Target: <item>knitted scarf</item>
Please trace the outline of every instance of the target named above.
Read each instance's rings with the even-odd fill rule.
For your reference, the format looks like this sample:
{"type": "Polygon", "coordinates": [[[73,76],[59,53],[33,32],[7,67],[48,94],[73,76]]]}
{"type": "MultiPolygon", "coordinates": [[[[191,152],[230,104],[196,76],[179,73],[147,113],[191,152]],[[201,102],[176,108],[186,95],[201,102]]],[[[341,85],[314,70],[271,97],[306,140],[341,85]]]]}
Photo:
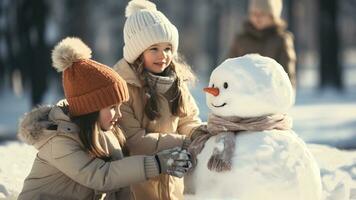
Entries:
{"type": "Polygon", "coordinates": [[[211,134],[215,135],[222,132],[233,132],[235,133],[243,131],[255,131],[274,130],[272,129],[281,130],[287,130],[291,129],[292,125],[292,119],[288,116],[284,114],[278,114],[259,117],[250,118],[228,117],[222,117],[212,114],[210,114],[208,118],[208,130],[211,134]]]}
{"type": "Polygon", "coordinates": [[[208,122],[207,129],[210,135],[203,135],[194,140],[190,146],[189,151],[195,156],[200,153],[205,143],[210,137],[214,135],[218,135],[215,140],[223,145],[223,149],[214,148],[213,153],[208,163],[208,167],[210,170],[219,172],[231,170],[232,158],[235,148],[235,144],[236,133],[244,131],[253,131],[276,130],[290,130],[292,126],[292,119],[288,116],[284,114],[280,114],[264,116],[260,117],[249,118],[229,117],[222,117],[212,114],[210,114],[208,118],[208,122]]]}
{"type": "Polygon", "coordinates": [[[168,101],[171,109],[172,114],[176,115],[178,106],[179,106],[179,102],[181,95],[179,88],[179,79],[176,74],[174,70],[169,67],[163,73],[158,75],[145,71],[143,75],[144,76],[144,80],[146,84],[146,91],[147,101],[145,107],[145,112],[150,120],[154,120],[158,117],[160,117],[158,106],[157,97],[158,94],[162,94],[168,101]]]}
{"type": "Polygon", "coordinates": [[[177,78],[176,74],[171,68],[167,68],[163,73],[162,75],[158,75],[151,73],[147,71],[144,72],[144,76],[147,82],[148,86],[148,87],[153,89],[158,93],[164,94],[165,93],[170,89],[176,80],[177,78]]]}

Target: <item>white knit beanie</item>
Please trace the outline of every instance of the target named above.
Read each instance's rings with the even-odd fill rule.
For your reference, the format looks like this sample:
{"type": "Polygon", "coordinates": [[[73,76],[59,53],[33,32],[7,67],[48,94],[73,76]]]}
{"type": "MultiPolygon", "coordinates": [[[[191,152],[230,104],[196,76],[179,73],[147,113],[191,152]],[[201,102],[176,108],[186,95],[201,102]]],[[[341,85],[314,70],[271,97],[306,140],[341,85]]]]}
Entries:
{"type": "Polygon", "coordinates": [[[132,63],[148,48],[152,45],[158,43],[167,42],[172,45],[172,52],[173,54],[177,52],[178,46],[179,36],[177,28],[167,19],[165,15],[156,9],[156,5],[150,1],[144,0],[132,0],[127,5],[125,14],[127,18],[124,27],[124,42],[125,44],[123,50],[124,58],[127,62],[132,63]]]}
{"type": "Polygon", "coordinates": [[[256,9],[263,11],[272,15],[274,19],[280,19],[281,17],[282,10],[283,4],[282,0],[250,0],[249,3],[249,11],[256,9]]]}

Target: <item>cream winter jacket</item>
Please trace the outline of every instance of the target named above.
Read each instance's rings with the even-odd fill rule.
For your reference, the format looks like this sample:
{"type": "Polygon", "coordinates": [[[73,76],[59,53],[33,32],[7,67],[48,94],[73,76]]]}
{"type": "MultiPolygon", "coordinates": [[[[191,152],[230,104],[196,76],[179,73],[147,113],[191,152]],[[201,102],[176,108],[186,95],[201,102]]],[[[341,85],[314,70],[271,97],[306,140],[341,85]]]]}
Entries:
{"type": "Polygon", "coordinates": [[[44,106],[36,109],[26,115],[20,125],[19,132],[19,137],[25,142],[35,147],[38,151],[37,155],[34,161],[31,172],[25,180],[23,188],[18,198],[19,200],[42,199],[98,199],[104,196],[100,193],[106,193],[106,199],[129,199],[129,191],[127,187],[131,184],[146,180],[144,165],[144,156],[135,156],[124,158],[119,144],[115,136],[110,131],[103,134],[100,142],[104,142],[108,145],[110,154],[114,161],[106,162],[97,158],[93,158],[85,151],[77,133],[79,129],[62,110],[59,106],[44,106]]]}
{"type": "MultiPolygon", "coordinates": [[[[185,84],[182,85],[182,95],[189,103],[189,113],[184,117],[172,116],[167,99],[162,94],[158,94],[157,98],[158,102],[160,117],[153,122],[146,116],[144,111],[145,103],[145,93],[139,78],[126,61],[122,58],[113,68],[124,78],[128,85],[130,100],[121,106],[121,110],[123,118],[119,123],[126,136],[128,148],[132,156],[142,154],[148,155],[161,150],[178,146],[182,146],[183,140],[191,135],[197,128],[201,126],[201,121],[199,117],[199,111],[194,100],[185,84]]],[[[181,179],[166,175],[161,175],[156,178],[140,183],[132,185],[131,189],[136,199],[142,200],[159,199],[183,199],[183,179],[181,179]]]]}

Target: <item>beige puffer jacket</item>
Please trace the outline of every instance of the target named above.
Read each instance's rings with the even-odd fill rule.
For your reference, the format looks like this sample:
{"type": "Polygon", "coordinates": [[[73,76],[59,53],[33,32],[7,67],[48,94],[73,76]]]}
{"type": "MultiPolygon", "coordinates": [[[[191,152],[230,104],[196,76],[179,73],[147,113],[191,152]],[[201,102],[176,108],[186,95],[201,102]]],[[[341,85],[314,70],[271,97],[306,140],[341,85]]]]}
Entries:
{"type": "MultiPolygon", "coordinates": [[[[184,139],[191,136],[194,131],[201,127],[202,123],[199,117],[199,111],[195,101],[185,84],[181,84],[183,98],[188,101],[189,109],[187,116],[181,117],[172,115],[170,110],[168,101],[162,94],[158,94],[158,101],[160,117],[152,122],[145,114],[144,108],[145,106],[145,92],[137,75],[125,60],[121,59],[113,68],[124,78],[128,85],[130,99],[121,106],[121,110],[123,117],[119,122],[120,126],[126,135],[128,148],[132,156],[141,154],[150,155],[158,151],[178,146],[182,146],[184,139]]],[[[132,190],[136,200],[160,199],[165,200],[174,199],[184,199],[183,194],[184,186],[182,177],[181,179],[166,175],[161,175],[156,178],[140,183],[132,185],[132,190]]]]}
{"type": "Polygon", "coordinates": [[[106,162],[100,159],[90,157],[84,149],[78,135],[79,128],[65,115],[61,108],[57,106],[40,107],[25,115],[19,129],[19,138],[28,144],[33,145],[38,151],[37,155],[34,161],[31,172],[25,180],[23,188],[18,198],[19,200],[46,199],[59,199],[63,200],[68,199],[99,199],[106,193],[105,199],[129,199],[130,193],[128,187],[131,184],[140,182],[146,180],[144,165],[144,156],[133,156],[124,158],[118,141],[111,131],[103,134],[100,142],[103,143],[109,147],[109,151],[114,161],[106,162]]]}

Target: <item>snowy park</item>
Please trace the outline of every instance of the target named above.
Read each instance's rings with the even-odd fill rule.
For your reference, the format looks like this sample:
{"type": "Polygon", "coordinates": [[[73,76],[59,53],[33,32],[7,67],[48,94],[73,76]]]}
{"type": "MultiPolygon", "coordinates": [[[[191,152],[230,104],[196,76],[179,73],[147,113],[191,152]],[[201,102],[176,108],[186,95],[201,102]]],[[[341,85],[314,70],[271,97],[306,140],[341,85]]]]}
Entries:
{"type": "Polygon", "coordinates": [[[356,29],[355,0],[298,0],[241,0],[237,1],[219,0],[206,1],[112,0],[102,2],[90,1],[2,0],[0,4],[0,200],[32,199],[126,199],[133,196],[137,199],[238,200],[356,200],[356,29]],[[46,111],[36,112],[32,109],[48,105],[46,111]]]}
{"type": "MultiPolygon", "coordinates": [[[[293,128],[298,135],[306,142],[309,149],[316,159],[320,168],[323,190],[323,200],[341,200],[356,199],[356,150],[354,150],[356,142],[356,94],[353,88],[348,89],[346,93],[340,93],[332,90],[321,92],[316,91],[311,87],[302,89],[297,95],[295,104],[289,112],[293,119],[293,128]]],[[[15,141],[4,141],[0,143],[0,199],[16,199],[17,195],[22,189],[23,181],[28,174],[37,151],[34,147],[15,141]]],[[[10,105],[2,108],[0,132],[5,138],[5,133],[11,132],[15,134],[17,130],[17,123],[21,115],[29,109],[28,103],[25,97],[17,97],[9,91],[0,97],[0,105],[10,105]]],[[[199,100],[197,103],[201,111],[201,116],[205,121],[209,111],[205,101],[205,95],[202,90],[205,86],[202,80],[193,89],[195,98],[199,100]]],[[[46,96],[48,103],[56,101],[61,97],[48,93],[46,96]]],[[[195,200],[194,196],[188,194],[185,198],[195,200]]],[[[15,135],[9,136],[6,137],[15,137],[15,135]]]]}

